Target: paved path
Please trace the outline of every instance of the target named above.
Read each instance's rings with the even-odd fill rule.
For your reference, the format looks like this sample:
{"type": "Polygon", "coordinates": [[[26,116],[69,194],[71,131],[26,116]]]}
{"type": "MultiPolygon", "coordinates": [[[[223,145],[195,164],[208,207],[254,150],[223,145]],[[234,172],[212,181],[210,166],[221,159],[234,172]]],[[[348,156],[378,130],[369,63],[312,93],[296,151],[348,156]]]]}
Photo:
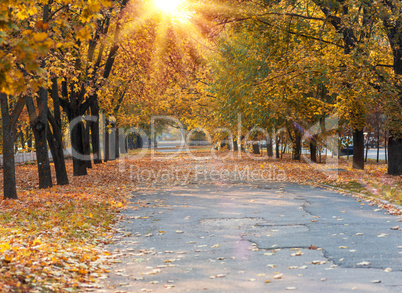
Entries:
{"type": "Polygon", "coordinates": [[[172,292],[285,292],[292,290],[300,292],[402,292],[402,230],[391,230],[401,224],[401,218],[389,215],[383,210],[352,198],[318,188],[280,183],[253,185],[219,183],[212,185],[192,185],[136,193],[133,199],[132,209],[126,211],[129,220],[121,224],[121,239],[110,247],[122,262],[115,265],[101,292],[164,292],[168,289],[172,292]],[[122,237],[130,231],[131,237],[122,237]],[[138,207],[146,203],[150,207],[138,207]]]}

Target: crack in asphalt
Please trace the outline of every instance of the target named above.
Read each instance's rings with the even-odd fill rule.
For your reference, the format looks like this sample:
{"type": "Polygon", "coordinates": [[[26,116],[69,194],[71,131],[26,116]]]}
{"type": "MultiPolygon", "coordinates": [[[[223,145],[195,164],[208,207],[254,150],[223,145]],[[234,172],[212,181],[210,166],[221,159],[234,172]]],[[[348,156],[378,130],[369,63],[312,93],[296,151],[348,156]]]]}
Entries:
{"type": "Polygon", "coordinates": [[[122,235],[133,241],[124,241],[121,235],[113,247],[123,262],[115,264],[104,292],[139,292],[143,291],[162,292],[175,286],[176,292],[268,292],[283,292],[288,287],[296,287],[301,292],[348,292],[354,288],[367,292],[400,292],[402,276],[398,261],[390,251],[395,252],[398,231],[388,231],[389,238],[377,238],[374,233],[388,227],[385,222],[393,220],[388,216],[374,213],[372,207],[362,206],[352,199],[321,190],[302,187],[292,184],[285,187],[271,186],[265,187],[250,185],[204,185],[178,187],[168,189],[137,193],[138,197],[150,206],[136,210],[128,210],[131,224],[122,223],[122,235]],[[359,248],[356,253],[338,247],[346,245],[353,249],[356,242],[359,248]],[[369,215],[370,222],[377,225],[372,227],[364,227],[364,219],[369,215]],[[364,228],[365,237],[352,236],[359,229],[364,228]],[[154,205],[153,199],[164,198],[163,206],[154,205]],[[356,266],[361,260],[372,262],[367,266],[356,266]],[[340,214],[341,210],[353,210],[354,214],[340,214]],[[356,222],[356,226],[344,226],[352,220],[356,222]],[[384,273],[384,267],[392,267],[392,272],[384,273]],[[133,232],[130,237],[123,233],[127,230],[133,232]],[[273,277],[279,273],[284,275],[277,280],[273,277]],[[346,220],[341,223],[337,221],[341,216],[346,220]],[[318,249],[311,249],[313,243],[318,249]],[[381,283],[371,283],[378,279],[381,283]],[[296,249],[303,252],[297,255],[296,249]],[[370,259],[373,255],[379,259],[370,259]],[[339,260],[345,257],[345,263],[339,260]]]}

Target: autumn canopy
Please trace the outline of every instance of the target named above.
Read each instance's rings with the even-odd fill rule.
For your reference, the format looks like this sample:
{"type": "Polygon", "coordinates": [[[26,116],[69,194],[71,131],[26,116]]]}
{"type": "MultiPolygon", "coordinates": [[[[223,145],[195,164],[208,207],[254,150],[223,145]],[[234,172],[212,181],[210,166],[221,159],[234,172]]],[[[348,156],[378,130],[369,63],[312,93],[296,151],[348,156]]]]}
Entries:
{"type": "MultiPolygon", "coordinates": [[[[384,146],[388,153],[388,175],[402,175],[402,95],[401,86],[402,64],[402,23],[400,2],[396,0],[377,2],[369,0],[353,1],[275,1],[109,0],[90,1],[78,0],[5,0],[0,3],[0,88],[4,190],[4,198],[17,198],[15,171],[15,154],[36,151],[39,187],[46,188],[53,186],[49,152],[55,167],[57,184],[66,185],[70,182],[66,170],[65,151],[72,149],[73,176],[85,176],[92,165],[116,159],[131,145],[140,146],[143,142],[138,132],[120,141],[123,132],[134,127],[143,129],[147,140],[153,141],[151,125],[152,117],[163,115],[176,118],[182,125],[184,134],[199,129],[212,134],[213,143],[230,138],[232,147],[247,146],[244,136],[228,136],[228,132],[258,130],[252,136],[252,140],[266,140],[268,156],[290,153],[295,161],[301,160],[302,149],[309,149],[311,162],[319,162],[318,156],[325,149],[336,155],[338,150],[349,146],[353,148],[353,168],[364,169],[364,149],[370,139],[374,139],[377,147],[384,146]],[[331,150],[327,138],[335,134],[341,138],[331,150]],[[338,126],[327,129],[326,123],[335,116],[338,126]],[[226,135],[214,130],[226,128],[226,135]]],[[[161,134],[163,124],[155,132],[161,134]]]]}

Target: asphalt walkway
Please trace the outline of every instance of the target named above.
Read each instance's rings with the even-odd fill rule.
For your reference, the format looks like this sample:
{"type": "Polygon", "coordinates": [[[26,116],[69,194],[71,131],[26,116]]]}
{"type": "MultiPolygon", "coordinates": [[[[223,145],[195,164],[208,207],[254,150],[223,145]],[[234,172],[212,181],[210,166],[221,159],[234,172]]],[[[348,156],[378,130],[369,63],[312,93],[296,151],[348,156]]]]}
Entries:
{"type": "Polygon", "coordinates": [[[355,198],[318,188],[285,183],[275,183],[254,185],[242,184],[217,183],[208,185],[191,184],[187,186],[137,192],[133,198],[131,208],[126,211],[127,221],[119,224],[120,233],[119,240],[107,248],[114,251],[117,262],[99,292],[166,292],[167,288],[174,292],[287,292],[291,290],[298,292],[402,292],[402,242],[401,219],[355,198]]]}

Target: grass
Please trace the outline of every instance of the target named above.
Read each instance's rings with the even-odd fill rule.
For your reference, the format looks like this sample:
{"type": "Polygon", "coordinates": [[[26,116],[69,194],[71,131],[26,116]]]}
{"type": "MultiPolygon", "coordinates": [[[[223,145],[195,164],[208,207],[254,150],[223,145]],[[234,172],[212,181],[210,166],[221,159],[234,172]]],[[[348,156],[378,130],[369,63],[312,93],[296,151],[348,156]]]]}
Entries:
{"type": "Polygon", "coordinates": [[[347,190],[351,192],[355,192],[359,193],[365,190],[365,186],[361,183],[355,180],[350,180],[350,181],[340,184],[339,187],[340,187],[347,190]]]}

